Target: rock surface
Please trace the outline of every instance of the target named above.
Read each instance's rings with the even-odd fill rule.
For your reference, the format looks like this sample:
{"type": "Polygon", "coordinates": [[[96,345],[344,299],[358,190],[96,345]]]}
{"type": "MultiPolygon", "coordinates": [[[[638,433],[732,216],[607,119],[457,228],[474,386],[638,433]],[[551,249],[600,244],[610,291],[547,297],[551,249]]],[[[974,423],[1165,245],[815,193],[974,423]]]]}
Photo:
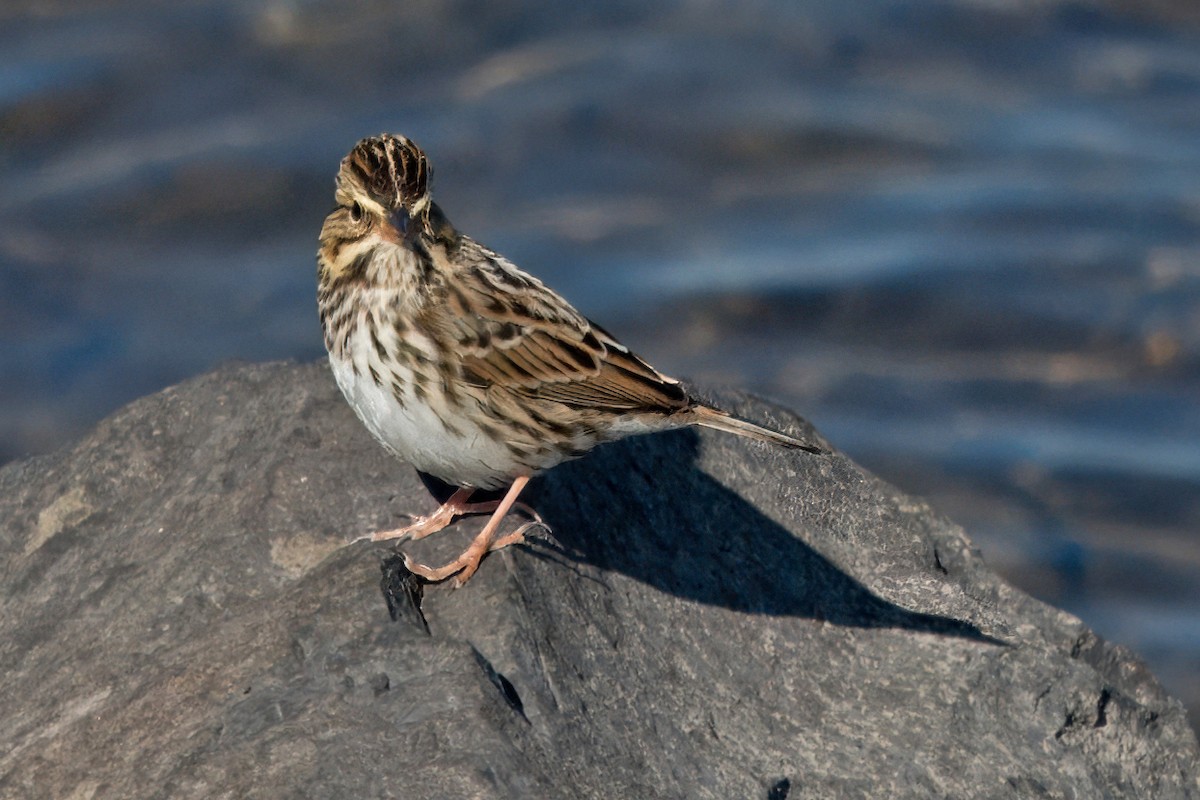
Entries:
{"type": "MultiPolygon", "coordinates": [[[[553,540],[492,554],[466,588],[425,587],[426,630],[411,620],[391,621],[380,585],[387,546],[343,541],[434,506],[415,474],[375,446],[338,394],[323,364],[231,366],[136,402],[104,422],[76,446],[0,470],[0,669],[0,797],[683,798],[975,797],[979,798],[1200,797],[1197,743],[1180,707],[1129,651],[1099,639],[1077,620],[1012,589],[989,572],[959,528],[843,459],[782,452],[720,433],[685,431],[611,444],[542,478],[532,499],[556,534],[553,540]]],[[[451,557],[483,522],[475,518],[408,548],[429,562],[451,557]]],[[[801,431],[805,423],[781,409],[736,394],[718,401],[745,416],[801,431]]]]}

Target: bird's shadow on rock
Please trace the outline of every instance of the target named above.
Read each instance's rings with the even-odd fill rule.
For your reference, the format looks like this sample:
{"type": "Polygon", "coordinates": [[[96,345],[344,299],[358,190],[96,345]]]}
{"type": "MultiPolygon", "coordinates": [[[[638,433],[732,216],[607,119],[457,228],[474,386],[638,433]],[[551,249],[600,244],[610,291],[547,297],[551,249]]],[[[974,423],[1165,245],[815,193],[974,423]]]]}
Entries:
{"type": "Polygon", "coordinates": [[[683,430],[647,437],[635,437],[599,447],[585,459],[561,465],[531,485],[530,499],[553,531],[553,539],[566,556],[605,571],[622,573],[670,594],[747,613],[804,617],[844,626],[868,628],[900,628],[999,643],[965,621],[907,610],[876,596],[803,541],[695,465],[699,438],[693,430],[683,430]]]}

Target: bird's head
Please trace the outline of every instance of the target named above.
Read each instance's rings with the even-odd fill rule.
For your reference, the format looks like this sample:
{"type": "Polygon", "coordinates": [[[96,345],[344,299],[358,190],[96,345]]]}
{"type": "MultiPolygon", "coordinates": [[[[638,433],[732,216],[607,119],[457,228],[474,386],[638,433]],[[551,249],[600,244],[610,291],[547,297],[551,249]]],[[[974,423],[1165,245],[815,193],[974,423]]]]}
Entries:
{"type": "Polygon", "coordinates": [[[382,134],[361,140],[342,161],[336,180],[336,207],[327,217],[322,228],[319,258],[323,268],[336,275],[352,267],[357,256],[383,243],[401,246],[430,229],[430,212],[432,205],[429,191],[430,169],[425,153],[412,141],[400,135],[382,134]]]}

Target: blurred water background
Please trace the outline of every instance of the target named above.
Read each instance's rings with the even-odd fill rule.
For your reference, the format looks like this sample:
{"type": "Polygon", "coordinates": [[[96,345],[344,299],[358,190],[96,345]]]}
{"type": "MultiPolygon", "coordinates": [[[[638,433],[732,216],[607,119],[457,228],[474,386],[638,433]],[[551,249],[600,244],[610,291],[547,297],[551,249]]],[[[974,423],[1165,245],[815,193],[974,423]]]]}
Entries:
{"type": "Polygon", "coordinates": [[[663,369],[705,383],[741,385],[797,408],[854,459],[963,524],[990,563],[1016,585],[1080,616],[1103,635],[1139,650],[1172,692],[1200,716],[1200,3],[1062,0],[578,2],[263,0],[165,3],[82,1],[4,4],[0,17],[0,462],[67,443],[123,403],[230,359],[316,358],[323,355],[314,303],[315,243],[339,159],[364,134],[403,132],[425,146],[434,164],[436,197],[457,225],[539,275],[663,369]]]}

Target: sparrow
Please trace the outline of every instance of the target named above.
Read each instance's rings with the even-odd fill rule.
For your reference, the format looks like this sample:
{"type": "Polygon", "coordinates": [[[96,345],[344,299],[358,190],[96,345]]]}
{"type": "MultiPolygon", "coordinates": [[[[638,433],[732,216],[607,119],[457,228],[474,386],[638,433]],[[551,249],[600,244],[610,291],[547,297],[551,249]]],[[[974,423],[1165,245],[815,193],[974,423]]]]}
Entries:
{"type": "Polygon", "coordinates": [[[544,284],[496,252],[457,230],[430,196],[430,163],[421,148],[403,136],[385,134],[361,140],[342,161],[336,178],[335,207],[323,222],[317,258],[319,314],[333,375],[346,400],[375,439],[394,456],[456,488],[437,510],[401,528],[374,533],[355,540],[416,540],[437,532],[464,514],[492,514],[483,529],[457,558],[436,568],[405,558],[406,568],[432,583],[454,576],[461,587],[475,572],[486,553],[520,542],[540,517],[516,500],[531,478],[612,439],[701,425],[774,445],[819,454],[826,452],[815,445],[735,417],[692,397],[677,380],[662,374],[544,284]],[[507,535],[498,534],[502,522],[515,503],[534,518],[507,535]],[[506,489],[500,499],[470,502],[476,491],[506,489]]]}

